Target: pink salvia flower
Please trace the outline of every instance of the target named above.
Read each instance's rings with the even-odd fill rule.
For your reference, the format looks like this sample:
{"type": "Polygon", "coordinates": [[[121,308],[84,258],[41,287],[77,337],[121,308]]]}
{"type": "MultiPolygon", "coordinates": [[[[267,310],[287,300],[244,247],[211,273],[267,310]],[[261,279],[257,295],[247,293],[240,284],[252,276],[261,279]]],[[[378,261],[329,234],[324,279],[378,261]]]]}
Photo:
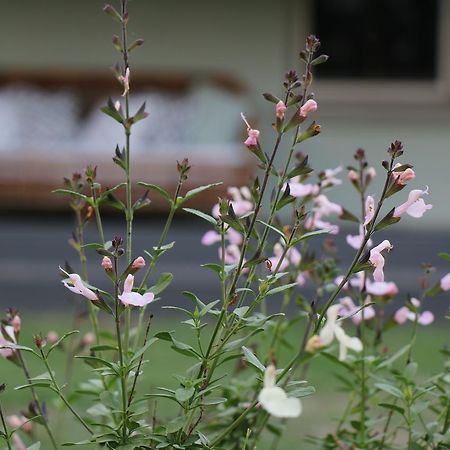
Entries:
{"type": "Polygon", "coordinates": [[[339,166],[334,169],[326,169],[324,172],[324,176],[321,182],[322,187],[327,187],[340,185],[342,184],[342,180],[338,178],[336,178],[336,175],[342,171],[342,166],[339,166]]]}
{"type": "Polygon", "coordinates": [[[13,436],[13,438],[14,444],[17,450],[27,450],[27,447],[17,433],[16,432],[13,436]]]}
{"type": "Polygon", "coordinates": [[[102,261],[101,265],[103,269],[108,270],[112,270],[113,267],[112,262],[110,258],[106,256],[104,256],[102,260],[102,261]]]}
{"type": "Polygon", "coordinates": [[[392,297],[396,295],[399,291],[397,285],[393,282],[371,282],[368,278],[366,281],[366,289],[367,293],[376,296],[387,296],[392,297]]]}
{"type": "Polygon", "coordinates": [[[122,294],[118,297],[121,302],[126,305],[138,306],[141,307],[146,305],[150,303],[154,300],[154,293],[148,292],[142,295],[137,292],[132,291],[134,283],[134,275],[129,274],[124,282],[124,286],[122,294]]]}
{"type": "Polygon", "coordinates": [[[443,291],[449,291],[450,289],[450,273],[447,273],[440,281],[440,286],[443,291]]]}
{"type": "Polygon", "coordinates": [[[316,111],[317,109],[317,104],[315,100],[310,99],[300,108],[300,112],[299,113],[301,116],[306,118],[308,115],[309,114],[316,111]]]}
{"type": "Polygon", "coordinates": [[[410,314],[413,314],[406,306],[402,306],[404,307],[399,308],[394,315],[394,319],[398,324],[402,324],[406,322],[409,318],[410,314]]]}
{"type": "Polygon", "coordinates": [[[88,299],[92,301],[98,300],[98,296],[93,291],[86,287],[79,275],[74,273],[69,275],[68,279],[62,281],[62,282],[66,288],[75,293],[83,296],[88,299]]]}
{"type": "Polygon", "coordinates": [[[432,209],[432,204],[425,204],[424,200],[421,197],[426,194],[428,194],[428,186],[425,190],[412,190],[409,194],[407,201],[401,205],[395,208],[393,216],[397,218],[402,216],[405,213],[415,218],[420,218],[427,210],[432,209]]]}
{"type": "Polygon", "coordinates": [[[376,177],[376,171],[374,167],[369,167],[366,172],[366,175],[370,181],[376,177]]]}
{"type": "MultiPolygon", "coordinates": [[[[319,191],[319,186],[312,184],[304,184],[297,182],[291,180],[289,183],[290,195],[294,197],[302,197],[312,195],[317,195],[319,191]]],[[[287,187],[286,183],[283,188],[284,192],[287,187]]]]}
{"type": "MultiPolygon", "coordinates": [[[[363,314],[359,306],[355,305],[351,297],[347,297],[340,298],[339,302],[342,308],[339,311],[339,315],[344,316],[351,316],[352,321],[356,324],[358,324],[362,321],[363,314]]],[[[369,320],[375,317],[375,309],[371,306],[366,306],[364,309],[364,320],[369,320]]],[[[365,302],[365,304],[370,303],[370,297],[368,297],[365,302]]]]}
{"type": "Polygon", "coordinates": [[[85,346],[89,346],[93,345],[96,341],[96,337],[95,336],[92,332],[89,332],[85,334],[82,339],[82,344],[85,346]]]}
{"type": "MultiPolygon", "coordinates": [[[[403,171],[399,172],[393,172],[393,176],[395,177],[395,183],[403,186],[407,184],[410,181],[415,178],[415,171],[410,168],[408,168],[403,171]]],[[[398,162],[394,167],[394,169],[401,166],[398,162]]]]}
{"type": "Polygon", "coordinates": [[[244,143],[247,147],[256,146],[258,145],[258,140],[260,133],[260,131],[255,129],[248,129],[247,131],[248,135],[247,139],[244,142],[244,143]]]}
{"type": "MultiPolygon", "coordinates": [[[[4,331],[7,335],[7,339],[5,338],[0,329],[0,346],[4,345],[8,345],[15,344],[16,342],[14,331],[14,327],[8,325],[4,327],[4,331]]],[[[14,350],[10,348],[1,348],[0,351],[0,356],[8,359],[14,356],[14,350]]]]}
{"type": "MultiPolygon", "coordinates": [[[[430,311],[424,311],[421,313],[417,314],[414,312],[409,310],[409,308],[403,305],[394,315],[394,319],[397,323],[402,324],[406,322],[407,320],[414,321],[417,319],[417,323],[424,326],[430,325],[434,320],[434,314],[430,311]]],[[[416,309],[420,308],[420,301],[415,298],[411,298],[411,302],[416,309]]]]}
{"type": "Polygon", "coordinates": [[[353,182],[355,182],[359,180],[359,176],[357,172],[354,170],[350,170],[347,175],[348,179],[353,182]]]}
{"type": "Polygon", "coordinates": [[[21,329],[21,319],[19,315],[15,314],[10,323],[14,330],[15,334],[19,333],[21,329]]]}
{"type": "MultiPolygon", "coordinates": [[[[359,230],[359,234],[357,235],[347,235],[346,238],[347,243],[353,248],[355,249],[359,249],[363,241],[365,236],[364,229],[362,225],[360,225],[359,230]]],[[[368,247],[372,245],[372,242],[369,238],[369,240],[367,243],[368,247]]]]}
{"type": "Polygon", "coordinates": [[[138,256],[133,262],[132,265],[132,269],[140,269],[144,267],[145,267],[146,263],[144,258],[142,256],[138,256]]]}
{"type": "Polygon", "coordinates": [[[375,211],[375,202],[373,197],[372,196],[368,196],[365,203],[365,217],[364,226],[366,226],[371,222],[374,217],[375,211]]]}
{"type": "Polygon", "coordinates": [[[421,313],[418,318],[418,323],[421,325],[426,326],[431,324],[434,320],[434,316],[432,312],[428,311],[425,311],[421,313]]]}
{"type": "Polygon", "coordinates": [[[20,417],[16,415],[14,415],[6,417],[6,421],[8,425],[12,428],[20,428],[26,433],[31,433],[32,429],[32,422],[28,421],[28,420],[25,416],[21,415],[20,417]]]}
{"type": "Polygon", "coordinates": [[[343,212],[342,206],[330,201],[326,196],[322,194],[317,197],[314,201],[316,206],[315,209],[318,214],[322,217],[323,216],[334,215],[341,216],[343,212]]]}
{"type": "Polygon", "coordinates": [[[201,240],[202,245],[209,246],[221,241],[221,237],[219,233],[213,230],[208,230],[203,236],[201,240]]]}
{"type": "Polygon", "coordinates": [[[236,264],[239,262],[241,254],[240,250],[238,246],[233,244],[226,247],[225,248],[225,253],[223,257],[222,254],[222,248],[219,248],[219,257],[222,261],[223,258],[225,264],[230,265],[236,264]]]}
{"type": "Polygon", "coordinates": [[[283,120],[286,112],[287,108],[284,102],[280,100],[276,105],[276,117],[281,120],[283,120]]]}
{"type": "Polygon", "coordinates": [[[46,338],[47,342],[51,345],[55,344],[59,339],[59,334],[54,331],[49,331],[46,336],[46,338]]]}
{"type": "Polygon", "coordinates": [[[238,245],[242,244],[243,240],[243,238],[242,234],[230,227],[226,233],[225,235],[225,239],[231,244],[238,245]]]}
{"type": "Polygon", "coordinates": [[[377,246],[372,249],[371,248],[369,260],[375,269],[373,274],[374,280],[380,282],[384,282],[384,273],[383,271],[385,260],[381,253],[383,251],[392,249],[392,246],[388,240],[385,240],[377,246]]]}
{"type": "Polygon", "coordinates": [[[299,273],[296,279],[297,284],[301,287],[305,285],[307,280],[309,277],[309,272],[307,271],[303,271],[299,273]]]}

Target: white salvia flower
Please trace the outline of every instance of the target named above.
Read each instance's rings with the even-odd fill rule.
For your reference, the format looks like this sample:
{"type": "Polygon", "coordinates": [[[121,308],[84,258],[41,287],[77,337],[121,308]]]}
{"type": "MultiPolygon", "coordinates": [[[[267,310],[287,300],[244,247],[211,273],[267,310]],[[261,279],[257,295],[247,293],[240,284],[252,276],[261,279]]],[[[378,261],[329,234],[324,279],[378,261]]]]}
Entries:
{"type": "Polygon", "coordinates": [[[330,307],[327,312],[327,322],[320,332],[319,335],[321,342],[325,347],[333,341],[334,337],[338,340],[340,348],[339,355],[339,360],[342,361],[346,359],[348,349],[358,352],[362,351],[363,345],[360,339],[356,337],[349,337],[342,328],[341,323],[337,321],[339,310],[341,309],[341,305],[337,304],[330,307]]]}
{"type": "Polygon", "coordinates": [[[288,397],[286,392],[282,388],[275,385],[276,381],[276,367],[272,364],[266,368],[264,376],[264,386],[260,393],[259,392],[258,400],[262,407],[272,416],[280,418],[292,418],[297,417],[302,413],[302,408],[300,400],[294,397],[288,397]]]}

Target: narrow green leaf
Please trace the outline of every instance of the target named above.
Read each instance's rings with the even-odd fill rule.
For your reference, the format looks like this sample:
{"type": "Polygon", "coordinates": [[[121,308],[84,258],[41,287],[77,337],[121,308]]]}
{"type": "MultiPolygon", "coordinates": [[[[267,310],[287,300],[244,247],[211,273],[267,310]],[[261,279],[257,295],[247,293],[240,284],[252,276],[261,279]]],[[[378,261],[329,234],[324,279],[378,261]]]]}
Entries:
{"type": "Polygon", "coordinates": [[[263,374],[265,370],[265,367],[251,350],[244,346],[242,346],[242,349],[246,360],[251,364],[261,371],[263,374]]]}
{"type": "Polygon", "coordinates": [[[198,210],[190,208],[181,208],[185,211],[192,214],[197,216],[205,220],[214,226],[218,225],[216,219],[209,215],[198,210]]]}

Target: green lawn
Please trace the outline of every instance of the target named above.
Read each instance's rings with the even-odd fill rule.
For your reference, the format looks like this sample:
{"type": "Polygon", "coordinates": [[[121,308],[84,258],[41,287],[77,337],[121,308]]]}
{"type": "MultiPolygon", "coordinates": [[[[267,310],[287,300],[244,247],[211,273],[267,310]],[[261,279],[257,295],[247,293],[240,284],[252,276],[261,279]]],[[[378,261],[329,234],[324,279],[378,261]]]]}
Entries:
{"type": "MultiPolygon", "coordinates": [[[[337,382],[332,375],[338,370],[335,365],[322,356],[314,359],[307,376],[308,382],[316,388],[316,394],[303,400],[303,415],[299,418],[288,422],[288,432],[279,449],[301,448],[303,450],[314,448],[305,444],[298,448],[299,443],[309,434],[322,434],[331,429],[344,406],[343,395],[336,390],[337,382]]],[[[151,347],[146,356],[149,362],[145,368],[145,375],[141,382],[141,389],[149,392],[156,386],[176,385],[176,381],[171,375],[175,373],[182,373],[192,360],[172,352],[167,342],[159,342],[151,347]]],[[[413,356],[421,368],[421,376],[426,377],[431,375],[441,368],[442,359],[438,351],[443,344],[449,344],[448,331],[443,324],[434,324],[433,326],[420,328],[413,356]]],[[[7,383],[7,391],[0,397],[7,414],[12,414],[26,408],[30,399],[28,389],[14,392],[13,387],[25,383],[25,379],[19,368],[5,360],[0,360],[0,383],[7,383]]],[[[50,329],[62,333],[70,329],[70,320],[60,316],[52,317],[34,314],[31,321],[28,315],[23,318],[23,335],[21,341],[23,345],[31,345],[31,333],[41,332],[45,334],[50,329]]],[[[61,412],[55,413],[55,406],[59,406],[54,394],[43,388],[38,394],[47,402],[52,413],[49,420],[57,427],[59,438],[80,440],[86,437],[69,415],[61,412]]],[[[161,321],[154,320],[153,333],[164,329],[176,330],[178,340],[189,341],[192,334],[187,326],[179,326],[177,317],[172,320],[166,317],[161,321]]],[[[411,330],[409,326],[389,332],[393,350],[404,345],[410,340],[411,330]]],[[[62,382],[64,375],[65,354],[61,351],[54,351],[52,358],[57,377],[62,382]]],[[[89,375],[89,368],[80,360],[74,361],[73,379],[74,383],[89,375]]],[[[33,358],[27,355],[27,360],[33,375],[37,375],[46,371],[33,358]]],[[[161,401],[157,407],[162,416],[177,412],[167,401],[161,401]]],[[[81,412],[89,406],[86,399],[75,404],[81,412]]],[[[292,342],[295,343],[297,338],[292,334],[292,342]]],[[[42,450],[49,448],[44,443],[42,450]]],[[[272,441],[267,437],[267,445],[272,441]]],[[[45,435],[41,439],[45,443],[45,435]]],[[[259,448],[266,448],[265,444],[259,448]]]]}

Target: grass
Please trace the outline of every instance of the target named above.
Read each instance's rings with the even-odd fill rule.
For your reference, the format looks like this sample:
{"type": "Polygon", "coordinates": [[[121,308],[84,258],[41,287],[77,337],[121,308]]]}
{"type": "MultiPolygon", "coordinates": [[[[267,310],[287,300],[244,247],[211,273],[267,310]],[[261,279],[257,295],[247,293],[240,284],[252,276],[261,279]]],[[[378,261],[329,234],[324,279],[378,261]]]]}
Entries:
{"type": "MultiPolygon", "coordinates": [[[[303,413],[301,417],[289,421],[286,435],[278,448],[297,448],[308,434],[322,435],[336,426],[336,419],[343,410],[345,395],[337,390],[338,383],[333,374],[339,371],[335,364],[320,355],[313,361],[307,376],[308,382],[316,388],[316,394],[303,400],[303,413]]],[[[155,386],[176,387],[176,381],[171,374],[182,374],[192,360],[172,352],[167,342],[160,342],[153,345],[145,356],[149,361],[145,368],[145,373],[140,383],[141,389],[146,392],[152,391],[155,386]]],[[[442,360],[438,351],[443,344],[448,344],[448,330],[442,325],[436,324],[429,327],[421,327],[412,357],[420,364],[420,377],[429,377],[441,368],[442,360]]],[[[15,392],[13,387],[26,383],[25,379],[19,368],[5,360],[0,360],[0,383],[7,383],[7,389],[0,399],[7,414],[14,414],[27,408],[30,397],[28,389],[15,392]]],[[[48,405],[51,412],[50,420],[57,431],[58,438],[63,441],[67,439],[83,440],[87,437],[81,429],[63,409],[54,394],[46,389],[39,389],[39,395],[48,405]]],[[[26,315],[23,319],[23,333],[21,344],[32,346],[32,333],[41,332],[45,334],[50,329],[62,334],[70,329],[70,321],[65,317],[34,314],[31,321],[26,315]]],[[[178,340],[190,342],[192,335],[188,327],[178,325],[178,317],[171,321],[167,316],[152,325],[152,333],[162,330],[175,330],[178,340]]],[[[389,340],[393,351],[409,342],[412,328],[405,326],[390,332],[389,340]]],[[[52,363],[59,381],[63,384],[66,355],[58,350],[53,353],[52,363]]],[[[80,360],[75,360],[73,370],[73,383],[75,384],[90,375],[89,368],[80,360]]],[[[176,414],[177,410],[168,402],[161,401],[158,405],[158,411],[163,418],[176,414]]],[[[26,355],[33,377],[46,371],[32,356],[26,355]]],[[[76,409],[82,413],[90,404],[88,399],[75,403],[76,409]]],[[[43,450],[48,448],[41,427],[36,427],[43,444],[43,450]]],[[[272,438],[267,435],[259,448],[264,449],[268,448],[272,438]]],[[[295,347],[297,339],[293,332],[288,337],[295,347]]],[[[300,448],[304,450],[315,448],[306,444],[300,448]]]]}

